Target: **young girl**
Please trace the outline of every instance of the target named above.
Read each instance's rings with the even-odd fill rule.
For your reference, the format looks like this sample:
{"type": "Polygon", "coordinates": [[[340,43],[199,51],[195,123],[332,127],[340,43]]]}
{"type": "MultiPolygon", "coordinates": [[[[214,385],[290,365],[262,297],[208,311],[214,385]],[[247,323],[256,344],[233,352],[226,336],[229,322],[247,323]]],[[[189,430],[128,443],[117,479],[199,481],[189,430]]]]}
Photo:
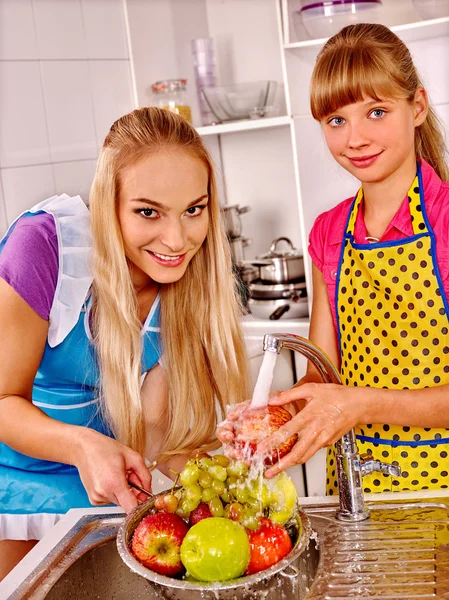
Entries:
{"type": "Polygon", "coordinates": [[[226,238],[221,223],[214,174],[210,158],[197,132],[181,117],[157,108],[141,108],[115,122],[107,136],[99,160],[87,208],[79,197],[57,196],[42,202],[13,222],[1,244],[0,269],[0,471],[0,579],[68,509],[115,502],[128,511],[142,498],[128,486],[128,480],[150,490],[151,478],[143,457],[158,461],[162,472],[181,469],[189,453],[214,447],[217,402],[222,410],[229,397],[248,397],[243,341],[238,324],[239,313],[226,238]]]}
{"type": "MultiPolygon", "coordinates": [[[[449,484],[449,318],[449,177],[442,134],[407,48],[396,35],[383,25],[361,24],[346,27],[326,43],[316,62],[311,85],[311,107],[314,118],[321,124],[329,150],[337,162],[362,183],[358,193],[317,218],[310,235],[310,252],[313,262],[313,307],[309,337],[339,368],[344,386],[325,384],[310,365],[300,386],[279,394],[271,404],[292,404],[293,419],[258,447],[262,451],[298,432],[298,442],[290,453],[265,473],[269,477],[290,466],[307,461],[319,448],[329,446],[355,426],[359,451],[402,467],[401,479],[378,473],[363,478],[364,491],[373,492],[447,488],[449,484]]],[[[327,493],[337,494],[335,455],[332,446],[327,455],[327,493]]],[[[232,425],[219,432],[220,439],[232,440],[232,425]]]]}

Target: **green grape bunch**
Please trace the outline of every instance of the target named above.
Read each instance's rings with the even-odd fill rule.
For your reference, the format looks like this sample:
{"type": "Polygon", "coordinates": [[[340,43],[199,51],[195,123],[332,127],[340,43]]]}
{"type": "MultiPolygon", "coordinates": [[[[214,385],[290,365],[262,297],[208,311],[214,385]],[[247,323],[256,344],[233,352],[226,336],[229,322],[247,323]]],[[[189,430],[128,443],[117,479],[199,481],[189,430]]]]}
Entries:
{"type": "Polygon", "coordinates": [[[293,482],[284,472],[271,480],[264,479],[261,473],[254,473],[244,462],[219,454],[209,457],[203,457],[188,460],[183,470],[178,474],[171,492],[157,498],[155,504],[156,509],[175,513],[187,521],[191,513],[202,503],[207,505],[212,516],[229,518],[240,523],[246,528],[254,530],[259,528],[261,517],[265,516],[280,524],[284,524],[293,514],[296,507],[297,494],[293,482]],[[176,488],[178,481],[181,485],[176,488]]]}

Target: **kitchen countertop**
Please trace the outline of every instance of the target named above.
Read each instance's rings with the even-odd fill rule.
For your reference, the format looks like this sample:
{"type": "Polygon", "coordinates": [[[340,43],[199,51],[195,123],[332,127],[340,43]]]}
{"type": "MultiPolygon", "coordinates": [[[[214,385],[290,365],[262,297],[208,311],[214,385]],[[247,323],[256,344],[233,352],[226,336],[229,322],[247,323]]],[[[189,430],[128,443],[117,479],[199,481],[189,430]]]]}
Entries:
{"type": "MultiPolygon", "coordinates": [[[[89,509],[72,509],[61,519],[0,584],[0,600],[6,600],[13,593],[21,582],[26,578],[41,561],[70,530],[82,516],[93,514],[120,514],[124,512],[118,507],[100,507],[89,509]]],[[[426,490],[428,491],[396,493],[365,494],[366,502],[419,501],[434,500],[440,498],[449,505],[449,490],[426,490]]],[[[300,505],[304,507],[316,505],[335,505],[336,497],[303,497],[299,499],[300,505]]],[[[154,486],[160,488],[162,479],[154,486]]]]}

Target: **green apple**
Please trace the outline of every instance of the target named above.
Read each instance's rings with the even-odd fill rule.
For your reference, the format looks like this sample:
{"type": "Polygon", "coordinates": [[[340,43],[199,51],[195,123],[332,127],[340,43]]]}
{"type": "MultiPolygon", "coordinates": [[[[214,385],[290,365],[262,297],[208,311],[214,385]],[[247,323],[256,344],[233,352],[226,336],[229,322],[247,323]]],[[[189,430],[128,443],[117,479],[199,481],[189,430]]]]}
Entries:
{"type": "Polygon", "coordinates": [[[199,581],[222,581],[237,578],[245,572],[250,560],[250,548],[248,536],[244,528],[238,523],[224,517],[213,517],[203,519],[191,527],[184,539],[181,548],[181,559],[189,574],[199,581]]]}
{"type": "Polygon", "coordinates": [[[269,509],[269,517],[275,524],[284,525],[294,514],[297,507],[297,491],[291,478],[284,472],[282,472],[271,480],[269,486],[269,499],[268,503],[269,509]]]}

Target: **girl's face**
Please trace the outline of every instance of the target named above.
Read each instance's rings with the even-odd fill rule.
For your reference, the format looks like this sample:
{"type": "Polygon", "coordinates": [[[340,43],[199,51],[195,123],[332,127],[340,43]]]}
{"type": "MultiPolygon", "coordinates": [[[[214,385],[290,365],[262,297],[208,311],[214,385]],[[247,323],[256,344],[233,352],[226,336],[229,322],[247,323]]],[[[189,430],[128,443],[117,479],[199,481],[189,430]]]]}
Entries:
{"type": "Polygon", "coordinates": [[[415,127],[423,122],[427,114],[427,98],[424,90],[419,88],[412,103],[404,99],[392,99],[378,101],[366,96],[362,101],[342,107],[326,117],[321,122],[329,150],[338,163],[363,183],[373,183],[383,181],[403,167],[415,162],[415,149],[414,145],[415,127]]]}
{"type": "Polygon", "coordinates": [[[190,261],[202,245],[207,235],[209,220],[208,207],[208,173],[204,164],[198,159],[182,150],[171,149],[161,151],[125,168],[121,174],[121,185],[118,209],[118,216],[127,258],[133,263],[132,273],[133,281],[136,287],[144,287],[150,280],[163,284],[177,282],[184,274],[190,261]]]}

